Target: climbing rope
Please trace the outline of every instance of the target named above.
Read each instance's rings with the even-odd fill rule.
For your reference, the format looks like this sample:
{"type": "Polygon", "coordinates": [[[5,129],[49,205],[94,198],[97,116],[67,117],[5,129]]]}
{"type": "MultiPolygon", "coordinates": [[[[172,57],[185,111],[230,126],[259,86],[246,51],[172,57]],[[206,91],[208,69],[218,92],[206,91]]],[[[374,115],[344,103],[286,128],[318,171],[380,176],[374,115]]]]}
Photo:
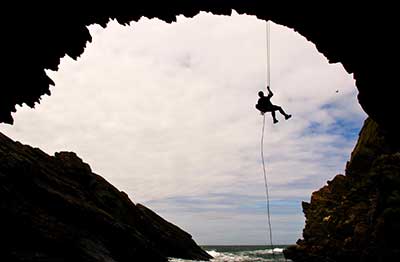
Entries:
{"type": "Polygon", "coordinates": [[[266,199],[267,219],[268,223],[269,235],[270,245],[272,249],[272,254],[274,257],[274,247],[272,239],[272,229],[270,215],[270,206],[268,184],[267,179],[265,162],[264,157],[264,146],[263,148],[264,140],[265,118],[265,116],[264,114],[263,121],[262,133],[261,142],[261,154],[263,170],[264,181],[265,187],[266,199]]]}
{"type": "MultiPolygon", "coordinates": [[[[265,162],[264,155],[264,145],[265,117],[265,113],[263,116],[262,134],[261,139],[261,155],[263,171],[264,181],[265,187],[266,201],[267,217],[269,234],[270,246],[272,250],[272,255],[275,261],[274,247],[272,237],[272,230],[270,214],[270,205],[269,194],[267,178],[265,162]]],[[[266,71],[267,81],[267,86],[270,86],[270,28],[269,21],[267,21],[266,26],[266,36],[267,58],[267,66],[266,71]]]]}
{"type": "Polygon", "coordinates": [[[266,57],[266,75],[267,79],[266,80],[267,86],[270,86],[270,24],[268,20],[266,23],[266,50],[267,48],[266,57]]]}

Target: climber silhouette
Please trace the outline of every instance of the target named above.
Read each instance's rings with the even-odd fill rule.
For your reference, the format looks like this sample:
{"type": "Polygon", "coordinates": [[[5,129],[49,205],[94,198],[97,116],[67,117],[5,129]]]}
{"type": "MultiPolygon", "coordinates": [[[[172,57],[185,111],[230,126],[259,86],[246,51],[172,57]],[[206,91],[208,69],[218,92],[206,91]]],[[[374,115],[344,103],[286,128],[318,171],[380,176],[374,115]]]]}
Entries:
{"type": "Polygon", "coordinates": [[[285,118],[286,120],[290,118],[291,116],[290,114],[286,114],[283,109],[279,106],[275,105],[272,104],[270,100],[273,95],[271,91],[269,86],[267,86],[267,90],[269,91],[268,96],[264,96],[264,93],[260,90],[258,94],[260,98],[259,98],[258,102],[255,107],[259,110],[260,110],[262,115],[263,115],[267,112],[271,112],[274,124],[278,122],[276,118],[276,116],[275,111],[279,111],[285,118]]]}

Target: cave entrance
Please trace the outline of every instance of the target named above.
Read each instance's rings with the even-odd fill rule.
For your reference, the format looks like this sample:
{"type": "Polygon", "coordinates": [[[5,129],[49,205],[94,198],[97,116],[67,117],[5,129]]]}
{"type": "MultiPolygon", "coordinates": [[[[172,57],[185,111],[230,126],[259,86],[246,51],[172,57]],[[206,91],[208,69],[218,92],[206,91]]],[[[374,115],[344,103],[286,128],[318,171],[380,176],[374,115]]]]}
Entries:
{"type": "MultiPolygon", "coordinates": [[[[91,165],[92,169],[129,194],[133,201],[142,202],[163,216],[192,233],[195,239],[202,244],[265,244],[265,222],[263,186],[259,154],[259,140],[261,129],[261,117],[254,107],[257,100],[257,92],[265,88],[265,22],[252,16],[233,14],[228,17],[201,13],[193,18],[178,17],[178,23],[168,24],[156,19],[143,19],[127,28],[111,21],[106,29],[96,26],[89,27],[94,40],[79,60],[63,59],[58,72],[47,71],[56,84],[50,97],[44,97],[42,103],[34,110],[19,107],[14,126],[1,126],[1,131],[13,138],[41,148],[51,154],[56,151],[67,150],[74,151],[91,165]]],[[[291,244],[300,236],[303,223],[300,201],[309,199],[309,194],[343,169],[365,115],[357,103],[354,82],[340,64],[329,64],[324,56],[316,51],[314,45],[292,30],[276,24],[271,24],[272,87],[275,92],[274,101],[293,113],[293,119],[274,126],[271,121],[267,126],[265,144],[272,198],[272,217],[275,244],[291,244]]]]}

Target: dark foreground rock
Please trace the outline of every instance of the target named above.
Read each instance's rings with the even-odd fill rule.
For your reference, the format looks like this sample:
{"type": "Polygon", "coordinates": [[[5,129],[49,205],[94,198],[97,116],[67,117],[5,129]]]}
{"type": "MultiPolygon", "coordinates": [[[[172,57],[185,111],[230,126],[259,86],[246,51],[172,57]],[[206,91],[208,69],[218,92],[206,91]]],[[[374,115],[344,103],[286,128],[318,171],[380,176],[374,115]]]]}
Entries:
{"type": "Polygon", "coordinates": [[[400,235],[400,152],[397,141],[389,140],[381,128],[372,119],[367,119],[362,129],[356,146],[346,167],[346,176],[338,175],[325,186],[312,194],[310,203],[303,202],[303,209],[306,219],[306,225],[303,231],[303,239],[297,241],[297,245],[290,247],[284,251],[285,257],[297,261],[311,261],[315,262],[332,261],[370,261],[379,262],[400,261],[400,247],[398,239],[400,235]]]}
{"type": "Polygon", "coordinates": [[[142,205],[133,203],[124,192],[118,190],[101,177],[91,172],[89,165],[83,162],[75,153],[63,152],[50,156],[38,149],[15,142],[0,133],[0,261],[107,261],[111,262],[136,261],[167,261],[167,257],[176,257],[188,259],[207,260],[211,257],[195,243],[190,235],[162,218],[142,205]]]}

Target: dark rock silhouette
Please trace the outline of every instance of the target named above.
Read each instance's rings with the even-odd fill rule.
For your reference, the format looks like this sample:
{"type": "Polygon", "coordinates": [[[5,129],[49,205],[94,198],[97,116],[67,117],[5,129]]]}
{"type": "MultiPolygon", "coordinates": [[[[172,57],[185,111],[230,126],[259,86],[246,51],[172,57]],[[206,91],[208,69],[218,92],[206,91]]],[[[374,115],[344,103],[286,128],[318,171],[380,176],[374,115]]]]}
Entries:
{"type": "Polygon", "coordinates": [[[389,143],[379,126],[372,119],[367,119],[361,132],[356,146],[346,167],[346,175],[338,175],[325,186],[312,194],[310,203],[303,202],[303,210],[306,217],[306,225],[303,231],[303,239],[297,241],[297,245],[291,247],[284,251],[286,257],[296,261],[400,261],[400,247],[397,242],[400,231],[400,148],[389,143]]]}
{"type": "Polygon", "coordinates": [[[142,205],[133,203],[124,192],[119,191],[101,177],[91,172],[91,168],[72,152],[61,152],[52,157],[38,149],[15,142],[0,133],[0,240],[1,244],[0,261],[127,261],[167,261],[167,257],[176,257],[188,259],[207,260],[211,257],[195,243],[190,235],[162,218],[142,205]]]}

